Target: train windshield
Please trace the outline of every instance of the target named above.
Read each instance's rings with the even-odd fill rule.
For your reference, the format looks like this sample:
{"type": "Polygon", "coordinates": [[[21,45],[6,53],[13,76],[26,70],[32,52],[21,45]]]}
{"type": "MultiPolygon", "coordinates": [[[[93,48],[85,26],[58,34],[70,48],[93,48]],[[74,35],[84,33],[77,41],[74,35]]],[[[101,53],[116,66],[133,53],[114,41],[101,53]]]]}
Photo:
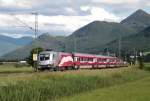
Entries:
{"type": "Polygon", "coordinates": [[[40,61],[50,60],[48,59],[50,59],[50,55],[48,54],[40,54],[40,61]]]}

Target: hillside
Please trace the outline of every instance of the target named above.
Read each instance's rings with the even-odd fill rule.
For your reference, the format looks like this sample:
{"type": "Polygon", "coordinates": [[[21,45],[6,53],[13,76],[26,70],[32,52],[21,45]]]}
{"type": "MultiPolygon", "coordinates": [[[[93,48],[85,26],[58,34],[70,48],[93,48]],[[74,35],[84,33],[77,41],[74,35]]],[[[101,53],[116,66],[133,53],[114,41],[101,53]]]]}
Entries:
{"type": "Polygon", "coordinates": [[[79,52],[86,52],[95,53],[100,51],[101,46],[105,44],[118,38],[120,35],[124,37],[135,33],[137,32],[133,29],[123,25],[119,23],[109,22],[107,22],[95,21],[81,28],[76,31],[71,35],[66,38],[67,39],[66,44],[68,52],[69,51],[74,51],[74,44],[76,40],[76,51],[79,52]]]}
{"type": "Polygon", "coordinates": [[[27,37],[15,38],[10,37],[2,35],[0,35],[0,41],[1,41],[14,44],[17,45],[25,45],[30,43],[33,39],[31,37],[27,37]]]}
{"type": "Polygon", "coordinates": [[[32,49],[37,47],[41,47],[45,49],[52,49],[56,51],[64,51],[62,50],[63,48],[63,42],[62,44],[63,37],[54,37],[47,34],[44,34],[40,36],[39,35],[38,39],[35,40],[31,43],[25,46],[20,48],[5,55],[0,58],[7,59],[18,59],[16,58],[22,59],[26,58],[29,54],[32,49]]]}
{"type": "Polygon", "coordinates": [[[140,9],[138,10],[122,21],[121,20],[121,24],[128,26],[129,26],[136,29],[136,30],[140,31],[148,27],[149,25],[150,27],[150,14],[149,14],[146,12],[140,9]]]}
{"type": "Polygon", "coordinates": [[[5,42],[4,42],[0,40],[0,48],[1,46],[0,51],[0,56],[2,56],[2,55],[10,52],[20,47],[17,45],[5,42]]]}
{"type": "Polygon", "coordinates": [[[142,10],[137,10],[136,12],[119,23],[112,22],[98,21],[94,21],[80,28],[67,37],[54,37],[47,34],[42,35],[36,40],[35,40],[30,44],[26,45],[26,46],[9,53],[5,55],[1,58],[8,58],[6,59],[17,58],[24,58],[28,56],[30,51],[34,48],[39,46],[44,48],[45,49],[52,49],[55,51],[60,51],[75,52],[73,51],[79,52],[90,53],[94,53],[96,54],[104,51],[104,49],[109,48],[110,51],[118,51],[118,41],[119,37],[122,37],[122,45],[122,49],[125,49],[125,51],[129,49],[134,50],[132,49],[137,49],[148,50],[150,46],[146,43],[150,40],[146,37],[144,37],[144,33],[148,33],[148,29],[144,29],[150,24],[150,19],[149,14],[145,12],[142,10]]]}
{"type": "MultiPolygon", "coordinates": [[[[147,51],[150,50],[150,43],[149,45],[150,41],[150,27],[145,28],[147,29],[142,30],[142,31],[137,33],[137,34],[122,38],[121,42],[122,50],[123,52],[123,50],[127,52],[133,51],[134,49],[143,51],[147,51]]],[[[110,50],[117,50],[118,48],[118,40],[115,40],[111,42],[106,45],[109,49],[110,50]]]]}
{"type": "Polygon", "coordinates": [[[29,37],[15,38],[9,37],[2,35],[0,35],[0,56],[1,56],[14,50],[15,50],[20,47],[30,43],[32,40],[33,39],[29,37]]]}
{"type": "Polygon", "coordinates": [[[71,35],[65,38],[63,37],[54,37],[47,34],[42,34],[44,35],[39,36],[39,38],[30,44],[29,44],[24,47],[18,49],[10,53],[3,56],[1,57],[6,59],[17,58],[22,59],[28,56],[31,50],[36,47],[42,47],[45,49],[52,49],[56,51],[67,51],[71,52],[74,51],[74,39],[75,37],[77,49],[76,50],[77,52],[96,53],[100,52],[101,45],[105,44],[119,37],[120,33],[123,36],[127,36],[132,34],[136,31],[132,29],[118,23],[108,22],[95,21],[83,27],[76,31],[71,35]]]}

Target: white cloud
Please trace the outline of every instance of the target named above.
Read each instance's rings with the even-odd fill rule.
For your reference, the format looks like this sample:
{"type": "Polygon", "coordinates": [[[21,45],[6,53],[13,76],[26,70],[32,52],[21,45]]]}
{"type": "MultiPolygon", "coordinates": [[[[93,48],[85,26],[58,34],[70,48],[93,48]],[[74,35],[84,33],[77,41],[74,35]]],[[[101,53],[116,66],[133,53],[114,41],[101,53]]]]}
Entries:
{"type": "Polygon", "coordinates": [[[68,7],[64,9],[66,10],[66,11],[70,13],[75,13],[75,11],[71,8],[68,7]]]}
{"type": "Polygon", "coordinates": [[[150,7],[150,2],[146,2],[146,6],[149,7],[150,7]]]}
{"type": "MultiPolygon", "coordinates": [[[[48,32],[55,31],[61,31],[68,32],[68,34],[70,34],[77,29],[91,22],[96,20],[103,21],[112,21],[119,22],[120,20],[120,18],[113,14],[108,12],[104,9],[103,8],[95,7],[82,6],[80,9],[85,11],[88,10],[90,11],[90,13],[89,15],[81,16],[64,16],[66,15],[51,16],[39,15],[39,30],[46,31],[50,31],[48,32]]],[[[16,25],[24,26],[20,22],[16,20],[10,15],[1,15],[0,13],[0,26],[18,26],[16,25]]],[[[16,17],[20,19],[27,24],[32,27],[34,27],[34,17],[33,15],[25,14],[23,15],[15,15],[16,17]]],[[[67,7],[68,11],[73,12],[73,10],[67,7]]]]}
{"type": "Polygon", "coordinates": [[[20,33],[21,34],[12,33],[0,33],[0,35],[2,35],[15,38],[28,37],[34,37],[31,35],[22,34],[20,33]]]}
{"type": "Polygon", "coordinates": [[[129,4],[138,3],[139,1],[143,1],[141,0],[93,0],[93,2],[101,3],[112,4],[129,4]]]}
{"type": "MultiPolygon", "coordinates": [[[[44,26],[49,24],[54,25],[56,26],[53,26],[53,30],[63,30],[68,32],[72,32],[81,27],[91,22],[97,20],[102,21],[106,20],[104,21],[108,21],[119,22],[120,20],[120,18],[111,13],[108,12],[102,8],[95,7],[91,7],[90,11],[91,13],[90,15],[82,16],[66,16],[62,15],[56,16],[46,16],[40,15],[39,17],[40,27],[43,29],[47,28],[44,26]]],[[[84,7],[81,7],[82,11],[84,7]]]]}
{"type": "Polygon", "coordinates": [[[13,3],[15,1],[13,0],[0,0],[3,2],[7,4],[13,3]]]}
{"type": "Polygon", "coordinates": [[[6,26],[10,26],[8,25],[12,26],[10,25],[15,23],[14,20],[11,15],[5,14],[0,14],[0,25],[1,27],[6,26]]]}
{"type": "Polygon", "coordinates": [[[21,3],[20,0],[1,0],[0,4],[1,2],[0,6],[3,7],[14,7],[25,8],[23,9],[28,8],[32,8],[32,1],[28,0],[21,0],[21,3]]]}
{"type": "Polygon", "coordinates": [[[90,10],[90,7],[88,6],[82,6],[79,8],[83,11],[87,11],[90,10]]]}
{"type": "Polygon", "coordinates": [[[91,7],[91,19],[92,17],[94,21],[94,19],[98,20],[103,21],[108,21],[119,22],[120,20],[121,19],[112,13],[106,11],[105,9],[97,7],[93,7],[92,9],[91,7]]]}

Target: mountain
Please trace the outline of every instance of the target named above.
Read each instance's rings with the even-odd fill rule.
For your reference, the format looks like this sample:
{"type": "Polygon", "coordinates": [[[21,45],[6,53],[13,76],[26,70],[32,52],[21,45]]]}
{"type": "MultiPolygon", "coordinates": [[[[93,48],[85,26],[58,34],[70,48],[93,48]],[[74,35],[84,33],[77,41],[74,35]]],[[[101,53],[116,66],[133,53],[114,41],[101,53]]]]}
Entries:
{"type": "Polygon", "coordinates": [[[15,50],[20,47],[30,43],[32,40],[33,39],[29,37],[15,38],[9,37],[2,35],[0,35],[0,56],[1,56],[14,50],[15,50]]]}
{"type": "Polygon", "coordinates": [[[71,35],[67,37],[65,42],[66,44],[67,51],[74,51],[74,50],[76,46],[76,51],[79,52],[96,53],[100,51],[101,46],[107,43],[116,39],[120,36],[124,37],[135,33],[137,32],[133,29],[127,26],[123,25],[119,23],[110,22],[100,21],[95,21],[81,28],[76,31],[71,35]]]}
{"type": "MultiPolygon", "coordinates": [[[[127,37],[122,38],[121,42],[122,50],[123,51],[129,52],[135,50],[133,49],[140,51],[149,51],[150,49],[150,26],[145,29],[137,33],[138,34],[131,35],[127,37]]],[[[118,43],[119,41],[117,40],[115,40],[111,42],[106,45],[109,50],[117,50],[118,48],[118,43]]]]}
{"type": "Polygon", "coordinates": [[[55,37],[51,36],[48,34],[44,34],[40,36],[35,40],[31,43],[27,45],[25,45],[25,46],[18,49],[9,53],[4,55],[5,56],[0,57],[3,59],[23,59],[27,57],[30,53],[30,52],[33,48],[40,47],[44,48],[45,49],[52,49],[56,51],[64,51],[62,50],[64,46],[64,45],[62,41],[64,38],[65,37],[55,37]]]}
{"type": "Polygon", "coordinates": [[[139,31],[140,31],[148,27],[149,25],[150,27],[150,14],[149,14],[144,11],[140,9],[138,10],[128,17],[122,21],[121,20],[121,24],[134,28],[139,31]]]}
{"type": "Polygon", "coordinates": [[[17,58],[22,59],[28,56],[31,50],[36,47],[42,47],[45,49],[52,49],[56,51],[62,51],[73,52],[75,48],[73,47],[75,46],[74,43],[76,39],[76,52],[95,53],[99,53],[101,50],[103,45],[118,38],[120,35],[124,37],[124,36],[128,36],[137,32],[133,29],[129,27],[123,25],[119,23],[109,22],[99,21],[95,21],[79,29],[69,36],[65,37],[54,37],[47,34],[42,35],[38,37],[38,39],[29,44],[24,47],[18,49],[10,53],[3,56],[2,58],[10,59],[13,58],[13,59],[17,58]]]}
{"type": "Polygon", "coordinates": [[[25,45],[30,43],[33,39],[34,38],[28,37],[14,38],[2,35],[0,35],[0,41],[1,41],[14,44],[17,45],[25,45]]]}
{"type": "Polygon", "coordinates": [[[127,49],[137,48],[140,47],[139,49],[148,50],[144,48],[146,47],[150,47],[145,43],[150,41],[145,37],[142,35],[146,35],[143,33],[148,33],[148,29],[144,29],[147,27],[148,27],[150,19],[149,18],[149,14],[141,10],[138,10],[130,16],[125,19],[119,23],[111,22],[99,21],[95,21],[88,24],[77,30],[70,35],[66,37],[54,37],[47,34],[42,35],[38,37],[39,38],[33,41],[33,42],[29,44],[24,47],[18,49],[3,56],[2,58],[12,59],[13,58],[17,58],[22,59],[28,56],[31,50],[32,49],[36,47],[42,47],[45,49],[52,49],[55,51],[79,52],[90,53],[94,53],[96,54],[101,52],[104,51],[105,48],[108,48],[112,50],[113,51],[117,51],[118,47],[118,40],[121,36],[122,40],[125,40],[122,45],[126,48],[127,46],[127,49]],[[141,41],[136,41],[136,40],[140,40],[141,41]],[[142,44],[138,43],[141,42],[142,44]],[[139,38],[141,37],[142,39],[139,38]],[[145,41],[142,40],[147,40],[145,41]],[[129,42],[128,40],[129,38],[129,42]]]}
{"type": "Polygon", "coordinates": [[[1,46],[0,51],[0,56],[1,56],[14,50],[18,48],[19,48],[19,46],[11,43],[5,42],[0,40],[0,48],[1,46]]]}

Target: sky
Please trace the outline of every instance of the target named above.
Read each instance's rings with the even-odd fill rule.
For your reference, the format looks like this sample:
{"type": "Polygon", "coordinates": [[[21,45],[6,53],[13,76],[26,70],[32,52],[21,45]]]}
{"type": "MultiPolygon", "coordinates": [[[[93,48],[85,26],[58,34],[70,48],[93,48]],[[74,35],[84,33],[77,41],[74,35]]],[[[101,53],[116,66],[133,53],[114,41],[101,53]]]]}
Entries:
{"type": "Polygon", "coordinates": [[[64,35],[66,36],[71,34],[76,30],[87,24],[96,20],[101,21],[115,22],[119,22],[134,12],[139,9],[142,9],[149,13],[150,13],[150,1],[148,0],[0,0],[0,35],[4,35],[13,37],[17,38],[25,36],[34,36],[34,27],[35,17],[32,13],[38,13],[38,29],[39,27],[38,35],[40,35],[43,33],[48,33],[55,36],[60,35],[64,35]]]}

